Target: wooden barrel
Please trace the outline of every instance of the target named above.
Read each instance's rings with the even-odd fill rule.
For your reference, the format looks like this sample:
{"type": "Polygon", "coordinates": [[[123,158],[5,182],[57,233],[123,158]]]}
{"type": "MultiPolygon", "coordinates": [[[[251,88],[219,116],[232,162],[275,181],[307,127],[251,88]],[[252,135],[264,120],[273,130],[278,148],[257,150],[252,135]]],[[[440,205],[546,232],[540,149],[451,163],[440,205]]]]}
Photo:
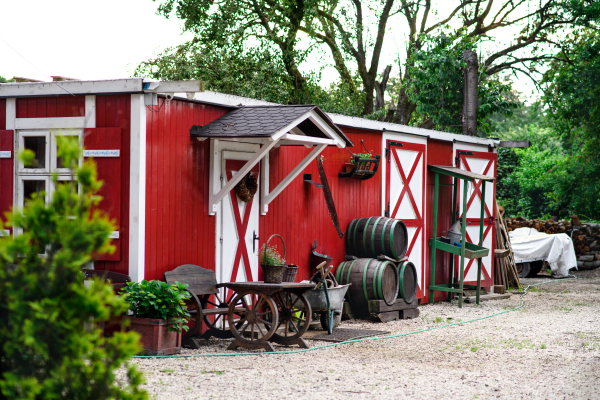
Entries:
{"type": "Polygon", "coordinates": [[[380,261],[376,259],[368,258],[363,258],[344,262],[339,265],[336,271],[336,279],[340,285],[351,283],[346,296],[352,305],[353,309],[368,310],[368,300],[383,300],[388,305],[392,305],[396,301],[398,293],[398,277],[396,265],[389,261],[380,261]]]}
{"type": "Polygon", "coordinates": [[[416,296],[418,286],[417,285],[417,272],[414,264],[409,261],[404,261],[400,263],[399,262],[398,267],[399,287],[398,298],[401,298],[408,304],[412,302],[416,296]]]}
{"type": "Polygon", "coordinates": [[[384,217],[370,217],[366,218],[355,219],[351,222],[346,233],[346,253],[360,258],[373,257],[384,255],[397,260],[403,257],[407,251],[408,241],[408,236],[407,229],[404,223],[400,220],[384,217]]]}

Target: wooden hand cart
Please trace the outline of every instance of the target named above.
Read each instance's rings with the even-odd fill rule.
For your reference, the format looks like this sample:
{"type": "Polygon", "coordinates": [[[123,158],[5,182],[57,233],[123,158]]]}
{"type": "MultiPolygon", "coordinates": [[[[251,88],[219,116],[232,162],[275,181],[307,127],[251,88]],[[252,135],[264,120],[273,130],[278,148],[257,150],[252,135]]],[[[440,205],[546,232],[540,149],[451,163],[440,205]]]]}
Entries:
{"type": "Polygon", "coordinates": [[[228,309],[228,325],[235,339],[227,349],[234,350],[240,347],[248,349],[263,349],[267,351],[275,351],[272,342],[288,346],[296,344],[303,348],[309,348],[308,344],[302,337],[310,325],[312,312],[310,304],[304,295],[306,291],[313,289],[316,285],[312,283],[289,283],[273,284],[261,282],[233,282],[221,284],[235,293],[228,309]]]}

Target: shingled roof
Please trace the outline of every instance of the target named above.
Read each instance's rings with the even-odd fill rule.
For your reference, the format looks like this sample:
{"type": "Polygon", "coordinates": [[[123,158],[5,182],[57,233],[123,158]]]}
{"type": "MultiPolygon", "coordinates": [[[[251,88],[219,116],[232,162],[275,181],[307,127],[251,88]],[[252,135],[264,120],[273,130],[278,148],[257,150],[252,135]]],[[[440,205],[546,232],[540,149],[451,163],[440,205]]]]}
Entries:
{"type": "MultiPolygon", "coordinates": [[[[190,130],[191,137],[230,138],[259,138],[270,137],[285,128],[298,119],[314,110],[321,119],[344,140],[348,148],[354,145],[345,135],[318,106],[312,105],[267,105],[263,106],[245,106],[231,110],[221,117],[203,126],[194,125],[190,130]]],[[[307,117],[296,125],[306,136],[328,138],[320,128],[307,117]]]]}

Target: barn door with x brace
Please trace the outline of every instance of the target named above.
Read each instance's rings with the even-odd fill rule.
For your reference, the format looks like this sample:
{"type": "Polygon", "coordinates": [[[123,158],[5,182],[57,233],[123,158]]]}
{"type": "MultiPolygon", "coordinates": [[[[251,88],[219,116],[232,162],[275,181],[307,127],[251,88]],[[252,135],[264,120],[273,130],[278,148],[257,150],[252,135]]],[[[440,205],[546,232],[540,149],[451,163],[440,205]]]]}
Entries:
{"type": "MultiPolygon", "coordinates": [[[[221,282],[235,282],[254,281],[258,280],[258,260],[256,256],[258,253],[257,242],[252,239],[258,235],[259,219],[258,215],[259,207],[258,192],[251,201],[245,203],[236,193],[235,187],[223,200],[221,221],[222,223],[220,243],[221,253],[221,264],[218,268],[217,275],[221,282]]],[[[223,151],[223,185],[233,177],[245,164],[247,160],[239,160],[244,153],[238,153],[223,151]]],[[[250,172],[259,182],[259,163],[250,172]]]]}
{"type": "Polygon", "coordinates": [[[424,233],[425,181],[425,157],[426,145],[391,140],[387,140],[386,147],[387,170],[386,177],[386,210],[385,215],[391,218],[403,220],[408,229],[408,246],[406,256],[414,264],[417,271],[417,299],[424,296],[425,237],[424,233]]]}
{"type": "MultiPolygon", "coordinates": [[[[482,267],[481,286],[493,286],[493,272],[495,237],[494,221],[496,204],[495,199],[495,182],[486,184],[486,190],[484,216],[483,246],[489,249],[488,255],[482,259],[482,267]]],[[[467,218],[466,241],[477,244],[479,240],[479,231],[482,189],[480,179],[472,183],[459,180],[458,196],[457,203],[459,214],[458,218],[462,219],[462,196],[463,190],[460,184],[467,183],[467,218]]],[[[457,150],[456,161],[460,169],[488,176],[496,177],[497,153],[471,151],[457,150]]],[[[465,269],[464,282],[470,284],[476,284],[477,276],[477,260],[468,260],[465,269]]],[[[454,276],[458,276],[458,258],[454,258],[455,272],[454,276]]]]}

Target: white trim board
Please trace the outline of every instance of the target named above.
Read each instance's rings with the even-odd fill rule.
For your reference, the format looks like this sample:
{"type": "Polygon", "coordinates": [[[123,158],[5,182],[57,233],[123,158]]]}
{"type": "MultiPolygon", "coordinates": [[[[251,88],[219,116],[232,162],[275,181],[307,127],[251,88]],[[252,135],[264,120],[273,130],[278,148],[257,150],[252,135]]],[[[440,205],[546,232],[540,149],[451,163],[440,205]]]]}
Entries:
{"type": "Polygon", "coordinates": [[[86,128],[86,117],[59,117],[57,118],[15,118],[14,125],[14,129],[26,130],[33,129],[63,129],[86,128]]]}
{"type": "Polygon", "coordinates": [[[43,82],[32,82],[8,83],[0,84],[0,98],[40,96],[73,95],[105,94],[114,93],[138,93],[142,92],[142,78],[130,78],[126,79],[79,81],[43,82]]]}
{"type": "Polygon", "coordinates": [[[145,228],[146,206],[145,202],[146,198],[146,108],[143,94],[133,94],[131,97],[131,130],[130,138],[131,148],[130,171],[130,198],[129,233],[128,241],[129,243],[129,274],[134,282],[139,282],[143,280],[145,275],[145,228]]]}

